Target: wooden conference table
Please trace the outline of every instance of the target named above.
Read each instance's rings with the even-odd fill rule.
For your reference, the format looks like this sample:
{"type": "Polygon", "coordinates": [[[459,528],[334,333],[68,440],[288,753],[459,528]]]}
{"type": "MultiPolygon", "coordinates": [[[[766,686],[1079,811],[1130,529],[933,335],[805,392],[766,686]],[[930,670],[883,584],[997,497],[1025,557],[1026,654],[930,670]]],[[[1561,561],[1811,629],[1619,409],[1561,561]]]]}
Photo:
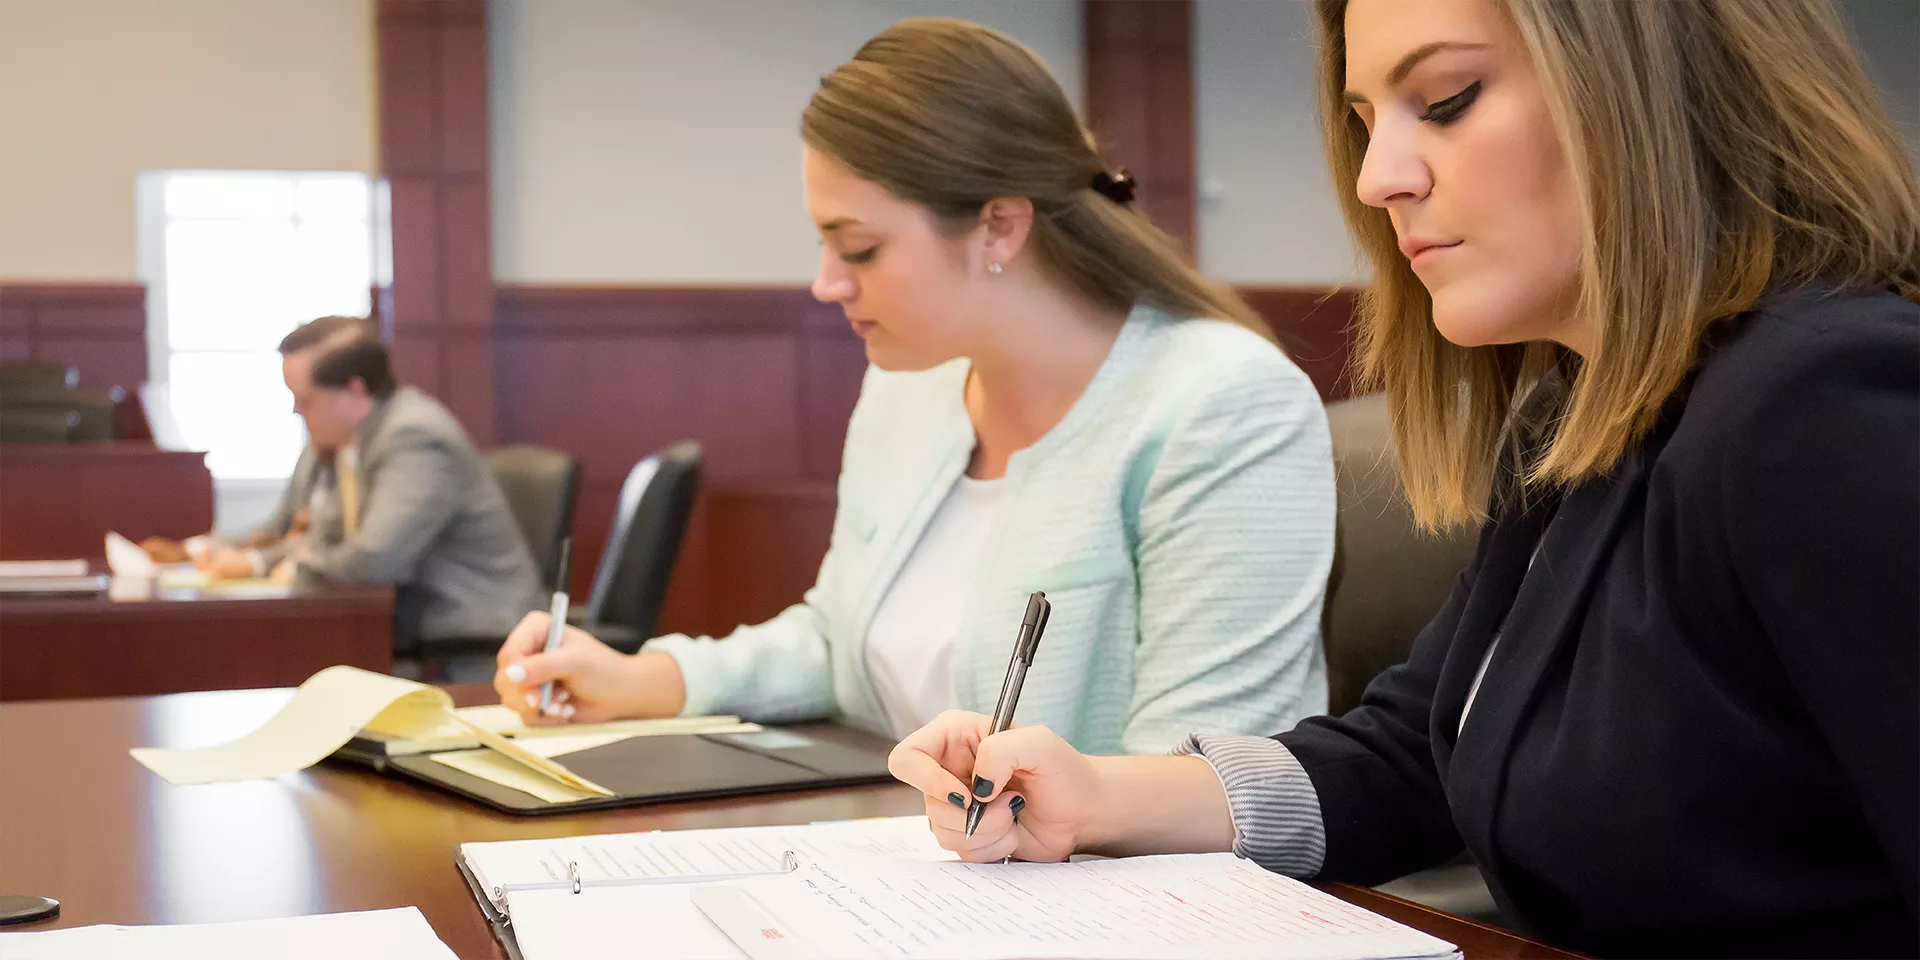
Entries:
{"type": "MultiPolygon", "coordinates": [[[[255,690],[140,698],[0,703],[0,892],[51,896],[63,902],[58,919],[4,929],[31,930],[80,925],[210,922],[415,905],[459,958],[505,958],[452,860],[460,842],[645,830],[747,826],[920,813],[920,796],[897,784],[650,807],[548,818],[515,818],[421,786],[354,767],[328,765],[269,781],[173,788],[129,758],[127,748],[144,745],[183,747],[222,742],[258,724],[286,700],[287,690],[255,690]]],[[[1324,888],[1344,899],[1451,941],[1470,959],[1578,956],[1360,887],[1331,883],[1324,888]]],[[[450,687],[460,704],[488,702],[491,692],[479,684],[450,687]]]]}
{"type": "Polygon", "coordinates": [[[208,591],[152,589],[129,593],[118,583],[110,593],[76,596],[0,596],[0,701],[140,695],[295,685],[327,665],[348,664],[385,673],[392,667],[394,593],[390,587],[351,587],[307,594],[280,587],[243,594],[208,591]]]}

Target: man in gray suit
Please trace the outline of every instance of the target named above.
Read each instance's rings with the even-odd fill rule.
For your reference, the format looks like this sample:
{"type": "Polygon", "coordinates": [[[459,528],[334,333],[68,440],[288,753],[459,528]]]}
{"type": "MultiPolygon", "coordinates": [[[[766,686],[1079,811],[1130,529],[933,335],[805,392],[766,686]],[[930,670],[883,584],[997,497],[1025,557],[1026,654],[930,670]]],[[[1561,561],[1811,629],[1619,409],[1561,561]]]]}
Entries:
{"type": "MultiPolygon", "coordinates": [[[[316,319],[294,330],[279,344],[285,380],[310,436],[281,504],[270,520],[241,538],[190,541],[179,548],[205,570],[218,577],[289,576],[298,584],[391,584],[397,587],[396,628],[401,637],[505,636],[528,610],[541,606],[539,577],[505,498],[465,432],[445,407],[420,391],[396,384],[387,349],[367,319],[335,316],[316,319]]],[[[149,543],[148,550],[166,560],[170,544],[149,543]]]]}

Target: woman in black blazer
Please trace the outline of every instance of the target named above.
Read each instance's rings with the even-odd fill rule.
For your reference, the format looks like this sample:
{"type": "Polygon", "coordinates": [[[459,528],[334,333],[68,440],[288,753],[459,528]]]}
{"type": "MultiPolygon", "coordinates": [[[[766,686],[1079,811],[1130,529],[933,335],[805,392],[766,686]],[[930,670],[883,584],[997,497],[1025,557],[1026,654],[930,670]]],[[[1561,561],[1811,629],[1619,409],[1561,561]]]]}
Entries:
{"type": "Polygon", "coordinates": [[[1432,527],[1485,518],[1477,556],[1406,662],[1375,679],[1359,708],[1268,738],[1196,737],[1170,758],[1082,757],[1041,727],[990,735],[986,717],[949,713],[900,744],[893,772],[925,792],[934,833],[969,860],[1232,850],[1288,875],[1375,884],[1470,852],[1504,911],[1547,940],[1608,955],[1915,955],[1920,931],[1920,186],[1829,4],[1804,0],[1669,0],[1659,3],[1522,0],[1318,0],[1328,155],[1354,231],[1375,270],[1360,316],[1358,373],[1388,391],[1402,476],[1417,517],[1432,527]],[[993,802],[975,835],[964,835],[959,799],[968,792],[993,802]]]}

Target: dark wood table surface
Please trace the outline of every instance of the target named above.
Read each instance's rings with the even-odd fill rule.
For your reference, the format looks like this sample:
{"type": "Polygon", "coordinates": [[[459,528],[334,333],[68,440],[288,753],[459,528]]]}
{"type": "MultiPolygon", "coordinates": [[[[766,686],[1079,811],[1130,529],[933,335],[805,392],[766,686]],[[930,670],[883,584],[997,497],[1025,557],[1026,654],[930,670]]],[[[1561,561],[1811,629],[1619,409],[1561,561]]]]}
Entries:
{"type": "Polygon", "coordinates": [[[347,664],[384,672],[392,668],[394,593],[390,587],[353,587],[307,594],[283,588],[272,596],[224,595],[216,591],[159,590],[140,600],[110,595],[0,597],[0,701],[146,695],[196,691],[291,686],[329,665],[347,664]]]}
{"type": "MultiPolygon", "coordinates": [[[[192,923],[418,905],[437,934],[462,958],[505,958],[452,860],[461,842],[631,831],[768,825],[922,812],[920,796],[897,784],[647,807],[547,818],[518,818],[428,788],[356,767],[329,764],[272,780],[175,788],[127,756],[133,746],[197,747],[230,739],[269,717],[290,694],[283,689],[214,692],[157,697],[0,704],[0,892],[54,897],[63,903],[60,918],[5,930],[33,930],[103,923],[192,923]]],[[[1337,896],[1457,944],[1469,958],[1570,957],[1574,954],[1360,887],[1327,884],[1337,896]]],[[[490,692],[478,685],[450,687],[459,703],[487,702],[490,692]]]]}

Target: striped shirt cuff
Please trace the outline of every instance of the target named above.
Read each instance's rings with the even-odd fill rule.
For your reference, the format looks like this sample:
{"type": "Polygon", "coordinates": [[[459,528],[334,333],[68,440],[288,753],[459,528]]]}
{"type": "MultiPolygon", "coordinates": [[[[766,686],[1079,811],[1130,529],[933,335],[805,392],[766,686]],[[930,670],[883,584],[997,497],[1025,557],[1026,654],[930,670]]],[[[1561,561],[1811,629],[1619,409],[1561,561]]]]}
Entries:
{"type": "Polygon", "coordinates": [[[1297,878],[1316,876],[1325,858],[1326,834],[1317,794],[1307,773],[1296,757],[1279,741],[1261,737],[1193,735],[1173,751],[1174,755],[1199,755],[1208,762],[1224,786],[1235,831],[1234,853],[1276,873],[1297,878]]]}

